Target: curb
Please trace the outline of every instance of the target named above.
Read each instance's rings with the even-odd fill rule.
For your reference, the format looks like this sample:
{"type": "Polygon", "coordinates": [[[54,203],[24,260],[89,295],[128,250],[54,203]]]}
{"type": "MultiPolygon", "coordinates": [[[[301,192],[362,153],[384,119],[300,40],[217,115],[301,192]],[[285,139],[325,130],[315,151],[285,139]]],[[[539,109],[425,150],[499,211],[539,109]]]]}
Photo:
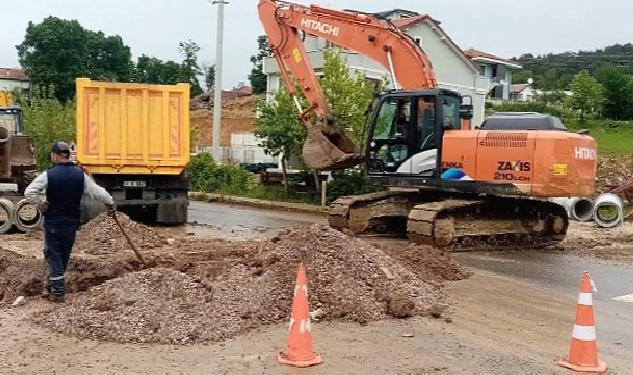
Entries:
{"type": "Polygon", "coordinates": [[[323,206],[301,203],[281,202],[256,199],[230,195],[226,195],[210,193],[188,192],[188,198],[194,201],[215,202],[233,204],[253,207],[265,209],[290,211],[316,214],[324,216],[327,216],[329,211],[329,206],[323,206]]]}

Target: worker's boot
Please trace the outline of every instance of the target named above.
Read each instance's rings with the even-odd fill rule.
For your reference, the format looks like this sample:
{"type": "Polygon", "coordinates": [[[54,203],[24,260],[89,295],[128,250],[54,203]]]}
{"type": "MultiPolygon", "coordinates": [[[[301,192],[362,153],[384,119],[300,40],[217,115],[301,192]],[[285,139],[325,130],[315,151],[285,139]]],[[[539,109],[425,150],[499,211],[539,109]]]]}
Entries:
{"type": "Polygon", "coordinates": [[[48,297],[49,301],[58,303],[62,303],[65,301],[65,297],[64,294],[54,293],[52,293],[48,295],[48,297]]]}
{"type": "Polygon", "coordinates": [[[62,283],[61,287],[50,286],[49,284],[49,293],[48,297],[49,301],[54,302],[64,302],[65,298],[65,289],[62,283]]]}
{"type": "Polygon", "coordinates": [[[43,289],[42,292],[41,297],[44,298],[48,299],[49,295],[51,294],[50,285],[46,284],[43,289]]]}

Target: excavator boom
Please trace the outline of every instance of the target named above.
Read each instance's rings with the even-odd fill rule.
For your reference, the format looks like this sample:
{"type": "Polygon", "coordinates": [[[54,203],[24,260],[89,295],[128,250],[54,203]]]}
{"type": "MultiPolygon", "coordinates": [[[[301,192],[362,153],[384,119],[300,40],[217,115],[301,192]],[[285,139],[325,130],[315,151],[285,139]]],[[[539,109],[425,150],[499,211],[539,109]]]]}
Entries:
{"type": "MultiPolygon", "coordinates": [[[[267,35],[269,45],[279,66],[281,76],[290,94],[296,96],[295,87],[299,88],[307,99],[308,105],[306,109],[300,108],[302,122],[309,131],[303,150],[304,161],[311,167],[317,169],[342,169],[358,164],[362,159],[355,144],[339,129],[345,124],[334,124],[332,114],[304,47],[301,32],[318,36],[338,46],[355,51],[376,61],[391,73],[391,79],[395,88],[420,89],[438,87],[430,60],[413,40],[387,21],[382,21],[363,13],[337,11],[313,5],[308,7],[303,5],[273,0],[260,0],[258,7],[260,19],[267,35]]],[[[299,108],[298,100],[294,100],[299,108]]]]}

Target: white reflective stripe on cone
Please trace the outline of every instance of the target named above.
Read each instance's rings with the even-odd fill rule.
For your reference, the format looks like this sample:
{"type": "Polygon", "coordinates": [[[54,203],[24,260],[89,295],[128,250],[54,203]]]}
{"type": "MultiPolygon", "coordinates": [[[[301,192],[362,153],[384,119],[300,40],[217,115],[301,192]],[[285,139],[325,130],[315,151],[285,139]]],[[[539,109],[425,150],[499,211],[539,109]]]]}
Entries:
{"type": "Polygon", "coordinates": [[[53,281],[62,280],[64,279],[64,276],[57,276],[55,277],[49,277],[49,280],[53,281]]]}
{"type": "Polygon", "coordinates": [[[578,304],[583,305],[593,306],[592,299],[592,293],[585,293],[581,292],[580,294],[579,292],[578,303],[578,304]]]}
{"type": "Polygon", "coordinates": [[[573,331],[572,333],[572,337],[579,340],[588,341],[595,341],[596,339],[596,333],[595,326],[586,326],[574,325],[573,331]]]}

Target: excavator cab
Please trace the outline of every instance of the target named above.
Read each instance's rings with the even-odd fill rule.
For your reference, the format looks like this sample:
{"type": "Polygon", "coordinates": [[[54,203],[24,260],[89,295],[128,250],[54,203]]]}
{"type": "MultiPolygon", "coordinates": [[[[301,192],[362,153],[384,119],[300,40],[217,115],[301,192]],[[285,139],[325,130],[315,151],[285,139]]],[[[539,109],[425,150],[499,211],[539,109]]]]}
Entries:
{"type": "Polygon", "coordinates": [[[463,106],[461,95],[453,91],[441,89],[431,89],[416,91],[395,91],[386,93],[377,97],[371,117],[366,152],[368,175],[395,175],[439,178],[442,168],[440,157],[444,131],[463,129],[462,121],[472,117],[472,107],[463,106]]]}

